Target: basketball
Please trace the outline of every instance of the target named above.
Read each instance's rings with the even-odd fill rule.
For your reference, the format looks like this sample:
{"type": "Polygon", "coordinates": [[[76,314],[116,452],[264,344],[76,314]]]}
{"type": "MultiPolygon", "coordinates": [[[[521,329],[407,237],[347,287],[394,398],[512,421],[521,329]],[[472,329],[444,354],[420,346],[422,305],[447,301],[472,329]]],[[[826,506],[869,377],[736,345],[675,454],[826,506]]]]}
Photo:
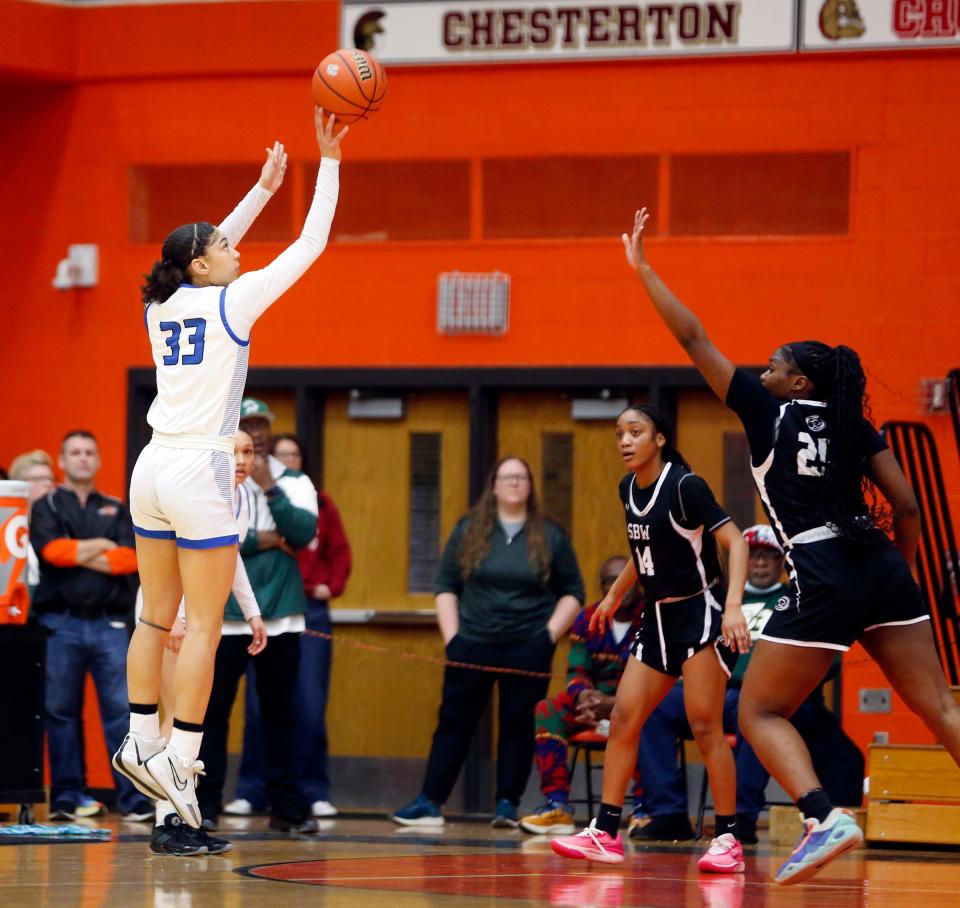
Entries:
{"type": "Polygon", "coordinates": [[[322,60],[313,75],[312,92],[315,103],[329,113],[335,114],[339,123],[350,124],[366,118],[380,109],[386,93],[387,83],[384,69],[372,54],[358,49],[341,49],[330,54],[322,60]]]}

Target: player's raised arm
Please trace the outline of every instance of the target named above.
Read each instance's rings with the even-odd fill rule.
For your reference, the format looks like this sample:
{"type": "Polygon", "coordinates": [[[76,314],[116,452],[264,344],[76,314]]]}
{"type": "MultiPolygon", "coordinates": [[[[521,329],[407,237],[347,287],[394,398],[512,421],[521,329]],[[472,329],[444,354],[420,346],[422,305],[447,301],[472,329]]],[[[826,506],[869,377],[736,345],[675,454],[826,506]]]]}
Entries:
{"type": "Polygon", "coordinates": [[[275,192],[279,189],[282,184],[287,165],[287,156],[283,144],[276,140],[273,147],[265,149],[267,156],[258,181],[234,210],[219,226],[220,231],[226,236],[231,246],[237,245],[275,192]]]}
{"type": "Polygon", "coordinates": [[[314,123],[317,143],[321,158],[314,196],[300,236],[272,262],[263,269],[246,273],[231,284],[225,298],[226,309],[230,322],[241,332],[240,337],[245,339],[257,318],[304,274],[326,247],[339,195],[339,166],[342,155],[340,144],[349,127],[338,128],[334,115],[324,118],[322,108],[315,108],[314,123]]]}
{"type": "Polygon", "coordinates": [[[734,364],[719,351],[708,338],[702,324],[695,314],[677,298],[651,267],[646,259],[643,246],[643,231],[649,216],[647,208],[636,211],[633,229],[629,235],[624,233],[622,237],[628,263],[641,280],[658,313],[717,396],[724,402],[735,368],[734,364]]]}

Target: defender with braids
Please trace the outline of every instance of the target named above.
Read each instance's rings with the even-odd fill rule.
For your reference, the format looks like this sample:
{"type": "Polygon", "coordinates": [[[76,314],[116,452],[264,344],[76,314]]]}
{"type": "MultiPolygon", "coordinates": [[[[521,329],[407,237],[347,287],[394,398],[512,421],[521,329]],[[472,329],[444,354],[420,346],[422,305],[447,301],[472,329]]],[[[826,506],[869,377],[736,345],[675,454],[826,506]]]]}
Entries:
{"type": "Polygon", "coordinates": [[[808,749],[788,719],[822,678],[836,654],[859,640],[903,698],[960,764],[960,709],[952,698],[939,662],[926,607],[911,572],[918,544],[920,516],[916,499],[891,451],[865,416],[865,377],[856,352],[845,346],[830,347],[817,341],[792,342],[775,350],[760,380],[735,366],[712,345],[697,317],[678,300],[648,264],[643,250],[643,230],[649,214],[645,208],[636,213],[632,234],[622,236],[628,262],[640,278],[656,310],[718,397],[740,416],[750,445],[752,472],[766,512],[786,552],[791,591],[763,629],[746,674],[740,701],[740,727],[766,768],[800,806],[806,830],[796,848],[774,877],[779,884],[796,883],[813,875],[828,862],[862,842],[862,834],[849,812],[833,808],[815,773],[808,749]],[[894,542],[878,527],[883,513],[872,500],[874,485],[892,508],[894,542]]]}
{"type": "Polygon", "coordinates": [[[315,109],[314,126],[321,159],[315,193],[300,237],[265,268],[239,276],[239,255],[234,248],[283,179],[287,158],[279,142],[269,149],[259,182],[218,229],[205,222],[181,226],[169,235],[143,289],[144,319],[156,367],[158,392],[147,417],[155,434],[139,457],[131,479],[130,498],[144,606],[130,644],[127,665],[131,728],[112,764],[149,797],[170,801],[184,822],[197,829],[202,825],[194,785],[202,764],[197,760],[226,599],[240,566],[238,525],[233,506],[234,440],[247,368],[250,333],[255,322],[309,267],[324,250],[338,199],[340,142],[347,130],[335,133],[333,116],[324,122],[322,109],[315,109]],[[161,738],[157,711],[163,651],[182,597],[185,601],[187,625],[174,679],[176,709],[170,743],[161,738]]]}

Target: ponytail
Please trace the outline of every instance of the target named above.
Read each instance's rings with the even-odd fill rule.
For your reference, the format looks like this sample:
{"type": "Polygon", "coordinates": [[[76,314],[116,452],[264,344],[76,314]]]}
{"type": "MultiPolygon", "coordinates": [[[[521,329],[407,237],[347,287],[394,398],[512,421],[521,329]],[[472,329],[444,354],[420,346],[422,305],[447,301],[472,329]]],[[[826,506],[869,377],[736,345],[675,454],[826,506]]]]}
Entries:
{"type": "Polygon", "coordinates": [[[163,303],[184,283],[189,282],[189,267],[195,258],[205,253],[216,228],[208,222],[198,222],[179,227],[170,233],[164,242],[162,249],[162,260],[155,262],[149,274],[144,276],[146,282],[141,288],[141,297],[145,306],[151,303],[163,303]]]}
{"type": "Polygon", "coordinates": [[[830,449],[825,472],[826,491],[823,497],[823,520],[845,537],[862,540],[872,537],[874,528],[886,521],[872,487],[865,475],[863,439],[864,423],[869,411],[865,376],[858,354],[852,348],[842,345],[831,347],[816,340],[787,344],[782,350],[787,353],[788,365],[795,365],[812,383],[817,394],[827,405],[825,416],[830,433],[830,449]]]}

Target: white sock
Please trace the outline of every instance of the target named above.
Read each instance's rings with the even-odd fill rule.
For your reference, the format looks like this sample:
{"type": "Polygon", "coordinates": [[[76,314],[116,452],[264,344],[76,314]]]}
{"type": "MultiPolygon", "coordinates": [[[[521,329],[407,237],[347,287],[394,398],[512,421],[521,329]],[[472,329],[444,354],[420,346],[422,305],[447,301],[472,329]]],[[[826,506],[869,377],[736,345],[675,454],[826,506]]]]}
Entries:
{"type": "Polygon", "coordinates": [[[155,739],[160,738],[159,711],[155,711],[149,714],[135,713],[130,713],[130,732],[142,738],[155,739]]]}
{"type": "Polygon", "coordinates": [[[197,760],[200,750],[203,733],[187,731],[174,726],[171,735],[170,746],[177,755],[191,762],[197,760]]]}
{"type": "Polygon", "coordinates": [[[163,826],[166,817],[177,812],[175,808],[170,801],[164,800],[156,801],[156,826],[163,826]]]}

